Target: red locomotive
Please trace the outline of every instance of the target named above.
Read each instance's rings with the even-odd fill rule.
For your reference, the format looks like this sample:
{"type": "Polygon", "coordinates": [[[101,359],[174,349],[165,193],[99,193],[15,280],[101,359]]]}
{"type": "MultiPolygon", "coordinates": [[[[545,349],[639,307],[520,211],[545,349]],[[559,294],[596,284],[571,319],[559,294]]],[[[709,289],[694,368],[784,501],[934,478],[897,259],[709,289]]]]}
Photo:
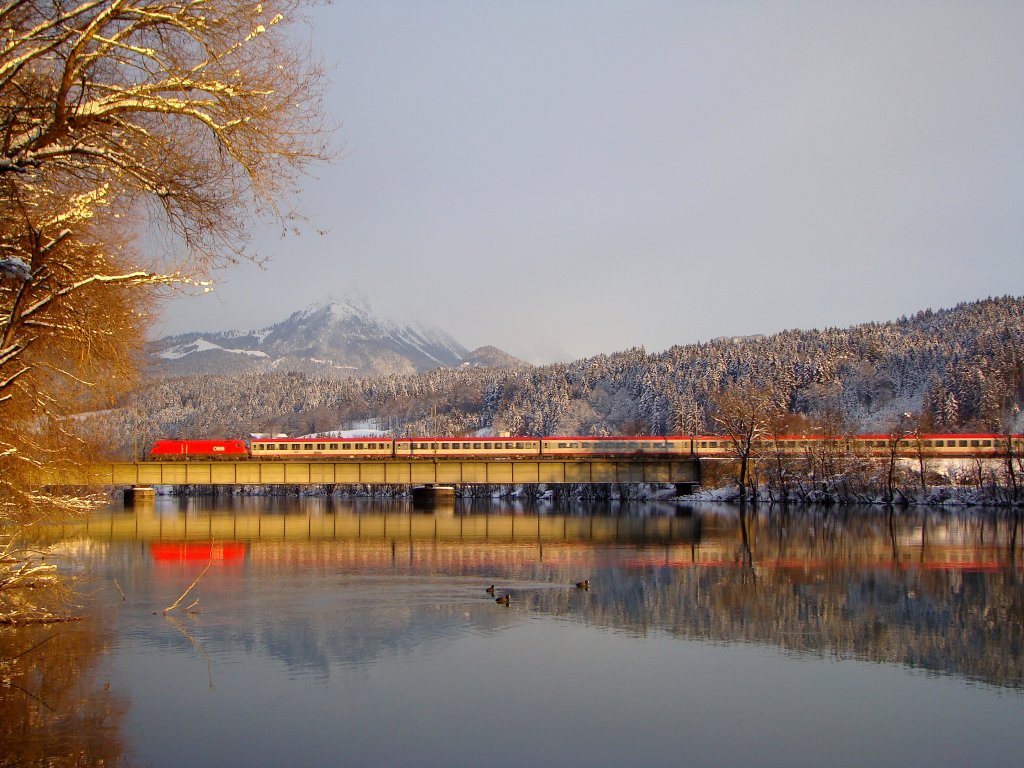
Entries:
{"type": "Polygon", "coordinates": [[[248,447],[245,441],[236,439],[222,440],[174,440],[164,439],[155,441],[150,452],[151,456],[156,459],[185,459],[194,457],[205,459],[219,457],[248,457],[249,453],[248,447]]]}

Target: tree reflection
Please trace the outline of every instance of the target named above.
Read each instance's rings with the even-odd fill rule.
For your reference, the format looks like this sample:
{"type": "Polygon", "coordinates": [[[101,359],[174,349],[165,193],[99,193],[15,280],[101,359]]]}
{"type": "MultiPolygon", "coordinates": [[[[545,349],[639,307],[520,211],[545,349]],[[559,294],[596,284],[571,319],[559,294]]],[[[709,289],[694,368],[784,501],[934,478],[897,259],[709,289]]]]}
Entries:
{"type": "Polygon", "coordinates": [[[126,764],[121,734],[121,726],[127,703],[97,677],[97,661],[105,643],[96,621],[0,631],[0,766],[85,766],[126,764]]]}
{"type": "MultiPolygon", "coordinates": [[[[739,513],[730,533],[728,521],[704,525],[705,532],[693,558],[660,568],[654,566],[641,577],[662,584],[661,589],[645,593],[645,629],[653,625],[678,636],[728,642],[742,641],[774,644],[791,651],[900,664],[959,675],[1002,686],[1024,688],[1024,596],[1017,569],[1016,518],[958,518],[926,512],[898,515],[806,510],[802,512],[739,513]]],[[[624,604],[631,596],[596,589],[588,621],[618,628],[629,627],[637,609],[624,604]]]]}

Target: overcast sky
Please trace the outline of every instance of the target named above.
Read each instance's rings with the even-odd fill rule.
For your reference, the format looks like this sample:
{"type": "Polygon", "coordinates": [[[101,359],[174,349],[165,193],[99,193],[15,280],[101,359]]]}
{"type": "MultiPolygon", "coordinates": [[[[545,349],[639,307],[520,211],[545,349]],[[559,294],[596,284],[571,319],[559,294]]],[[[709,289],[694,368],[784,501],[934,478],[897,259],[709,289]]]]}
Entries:
{"type": "Polygon", "coordinates": [[[315,228],[300,237],[257,236],[257,243],[274,258],[266,271],[248,265],[221,274],[215,294],[171,302],[162,333],[262,327],[325,297],[358,288],[382,313],[400,312],[442,327],[470,349],[488,343],[529,359],[555,352],[571,358],[643,345],[650,351],[711,338],[882,320],[992,295],[1024,295],[1024,1],[776,2],[601,0],[335,2],[316,12],[315,41],[332,70],[328,107],[345,148],[342,158],[305,186],[304,203],[315,228]]]}

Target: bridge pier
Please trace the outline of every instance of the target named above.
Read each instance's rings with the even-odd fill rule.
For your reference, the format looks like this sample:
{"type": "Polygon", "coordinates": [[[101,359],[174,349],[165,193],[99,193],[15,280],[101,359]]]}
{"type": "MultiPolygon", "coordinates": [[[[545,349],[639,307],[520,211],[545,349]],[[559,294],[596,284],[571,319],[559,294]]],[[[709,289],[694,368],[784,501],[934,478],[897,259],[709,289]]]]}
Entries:
{"type": "Polygon", "coordinates": [[[430,484],[424,486],[414,487],[412,491],[413,508],[431,512],[439,507],[449,507],[454,505],[454,487],[430,484]]]}
{"type": "Polygon", "coordinates": [[[125,489],[123,496],[123,501],[125,506],[133,506],[145,504],[151,504],[155,502],[156,493],[155,488],[148,486],[135,486],[125,489]]]}

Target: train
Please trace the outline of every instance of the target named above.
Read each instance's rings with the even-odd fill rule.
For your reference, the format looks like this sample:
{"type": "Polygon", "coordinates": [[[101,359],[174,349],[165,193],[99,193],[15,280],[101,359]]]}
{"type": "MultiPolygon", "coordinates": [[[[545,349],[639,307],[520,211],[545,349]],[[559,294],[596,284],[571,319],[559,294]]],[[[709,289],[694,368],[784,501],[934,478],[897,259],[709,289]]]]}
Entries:
{"type": "MultiPolygon", "coordinates": [[[[514,460],[521,459],[649,458],[730,457],[736,452],[729,436],[713,435],[641,436],[462,437],[320,437],[201,440],[162,439],[155,441],[148,456],[157,461],[230,459],[281,460],[366,460],[467,459],[478,458],[514,460]]],[[[901,436],[894,447],[892,434],[866,434],[843,437],[788,435],[760,438],[755,453],[795,455],[816,451],[829,444],[843,452],[866,455],[890,455],[893,449],[901,456],[962,457],[1024,455],[1024,435],[976,434],[929,434],[901,436]]]]}

